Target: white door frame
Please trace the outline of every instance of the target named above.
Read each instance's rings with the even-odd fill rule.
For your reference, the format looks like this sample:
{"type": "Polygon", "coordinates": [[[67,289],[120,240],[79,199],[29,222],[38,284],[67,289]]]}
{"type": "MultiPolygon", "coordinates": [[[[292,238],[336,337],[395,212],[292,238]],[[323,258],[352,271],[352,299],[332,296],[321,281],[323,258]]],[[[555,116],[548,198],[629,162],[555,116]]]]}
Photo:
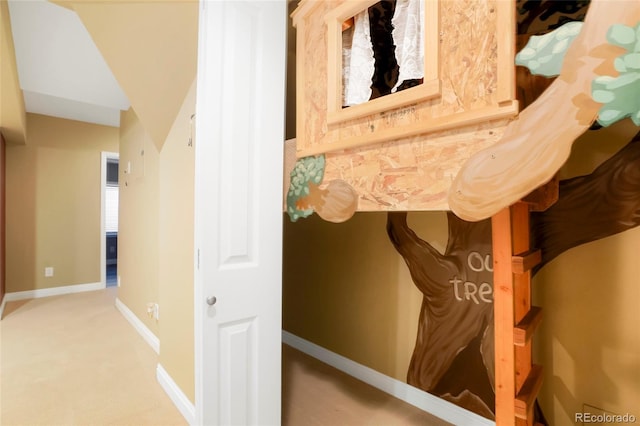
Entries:
{"type": "Polygon", "coordinates": [[[107,163],[109,159],[114,159],[119,160],[119,153],[114,152],[102,151],[101,154],[101,203],[100,236],[100,274],[102,287],[106,289],[106,236],[105,227],[106,217],[105,213],[106,205],[107,163]]]}

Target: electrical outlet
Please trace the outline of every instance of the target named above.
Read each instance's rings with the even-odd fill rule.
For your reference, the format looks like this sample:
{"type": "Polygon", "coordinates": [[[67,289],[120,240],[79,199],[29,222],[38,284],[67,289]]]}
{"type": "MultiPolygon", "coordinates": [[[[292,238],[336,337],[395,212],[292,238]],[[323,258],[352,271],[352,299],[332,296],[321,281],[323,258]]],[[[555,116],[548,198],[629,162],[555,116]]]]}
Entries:
{"type": "Polygon", "coordinates": [[[158,320],[159,320],[159,305],[156,303],[150,302],[146,304],[147,310],[147,315],[151,318],[158,320]]]}
{"type": "Polygon", "coordinates": [[[45,267],[45,273],[44,271],[45,277],[53,277],[54,275],[54,268],[52,267],[45,267]]]}

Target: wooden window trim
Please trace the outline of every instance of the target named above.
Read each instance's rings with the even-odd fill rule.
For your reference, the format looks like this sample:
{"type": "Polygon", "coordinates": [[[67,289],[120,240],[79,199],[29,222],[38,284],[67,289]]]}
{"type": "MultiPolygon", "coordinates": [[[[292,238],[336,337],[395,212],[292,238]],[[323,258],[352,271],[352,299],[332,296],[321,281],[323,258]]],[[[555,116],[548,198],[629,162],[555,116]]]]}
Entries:
{"type": "Polygon", "coordinates": [[[380,0],[366,0],[364,1],[348,1],[337,7],[326,16],[328,48],[327,89],[327,124],[331,126],[347,121],[362,118],[382,112],[404,107],[422,101],[441,96],[441,82],[439,74],[439,0],[425,0],[424,15],[425,34],[424,63],[424,80],[422,84],[403,91],[394,93],[357,105],[342,109],[342,26],[343,22],[378,2],[380,0]]]}

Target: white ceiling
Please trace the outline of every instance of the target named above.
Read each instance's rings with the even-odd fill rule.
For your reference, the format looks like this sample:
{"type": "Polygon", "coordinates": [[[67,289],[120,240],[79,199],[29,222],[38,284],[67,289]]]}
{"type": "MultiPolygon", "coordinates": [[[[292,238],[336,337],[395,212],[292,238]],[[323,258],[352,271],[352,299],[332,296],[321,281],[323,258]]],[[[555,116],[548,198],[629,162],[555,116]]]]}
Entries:
{"type": "Polygon", "coordinates": [[[44,0],[9,0],[8,2],[16,55],[16,59],[20,85],[23,91],[26,111],[46,115],[117,127],[119,126],[120,110],[127,110],[131,105],[80,19],[75,12],[44,0]]]}

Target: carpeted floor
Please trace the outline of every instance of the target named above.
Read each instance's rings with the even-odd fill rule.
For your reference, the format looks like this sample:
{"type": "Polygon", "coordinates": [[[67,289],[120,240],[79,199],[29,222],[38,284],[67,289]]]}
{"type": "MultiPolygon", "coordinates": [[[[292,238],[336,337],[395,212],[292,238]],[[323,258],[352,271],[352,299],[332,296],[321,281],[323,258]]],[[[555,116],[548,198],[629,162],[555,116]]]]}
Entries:
{"type": "Polygon", "coordinates": [[[0,329],[0,422],[3,426],[28,425],[186,425],[185,421],[156,380],[157,355],[114,307],[116,287],[105,290],[7,303],[0,329]]]}
{"type": "MultiPolygon", "coordinates": [[[[186,425],[185,421],[156,381],[157,355],[113,306],[118,288],[112,287],[105,290],[7,303],[4,318],[0,323],[0,424],[4,426],[43,425],[133,425],[139,426],[186,425]]],[[[448,424],[414,407],[388,395],[288,346],[283,345],[283,389],[282,424],[286,426],[397,425],[443,426],[448,424]]]]}

